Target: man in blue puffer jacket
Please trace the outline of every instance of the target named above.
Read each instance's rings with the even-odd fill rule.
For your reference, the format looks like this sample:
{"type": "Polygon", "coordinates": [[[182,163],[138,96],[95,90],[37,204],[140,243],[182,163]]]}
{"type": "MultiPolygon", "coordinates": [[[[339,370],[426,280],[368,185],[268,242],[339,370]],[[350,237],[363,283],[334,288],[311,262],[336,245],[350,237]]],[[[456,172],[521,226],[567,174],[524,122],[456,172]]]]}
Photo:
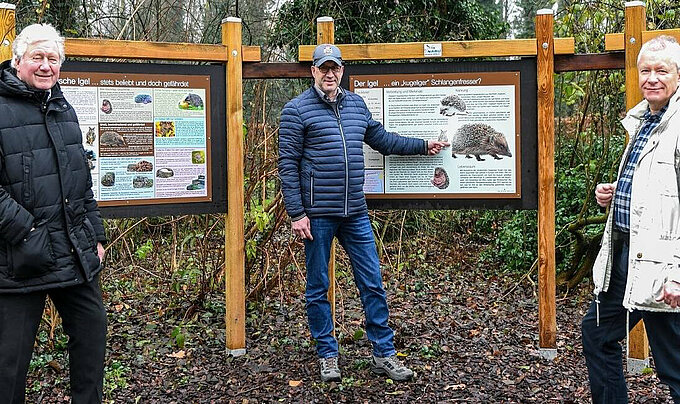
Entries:
{"type": "Polygon", "coordinates": [[[336,236],[349,256],[365,312],[367,336],[373,345],[372,370],[396,380],[409,380],[414,374],[397,359],[393,341],[393,332],[388,323],[388,310],[385,291],[383,287],[376,247],[363,191],[364,177],[363,142],[383,154],[414,155],[435,155],[449,143],[404,137],[386,131],[381,124],[373,119],[364,101],[360,96],[339,87],[344,68],[340,51],[335,45],[323,44],[315,48],[311,72],[314,79],[314,86],[287,103],[282,112],[279,134],[279,172],[286,210],[291,218],[293,233],[304,240],[307,272],[306,305],[310,332],[317,342],[317,353],[320,360],[322,381],[341,381],[341,376],[338,364],[338,344],[332,334],[333,326],[330,304],[327,298],[329,285],[328,268],[332,240],[336,236]]]}

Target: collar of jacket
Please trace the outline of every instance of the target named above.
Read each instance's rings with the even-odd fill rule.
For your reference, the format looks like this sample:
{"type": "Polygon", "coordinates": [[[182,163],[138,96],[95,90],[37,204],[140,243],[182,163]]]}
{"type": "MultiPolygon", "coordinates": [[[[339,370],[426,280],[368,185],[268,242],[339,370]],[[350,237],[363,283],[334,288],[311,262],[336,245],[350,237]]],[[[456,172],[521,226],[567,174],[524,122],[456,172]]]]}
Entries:
{"type": "Polygon", "coordinates": [[[336,104],[340,103],[342,99],[344,96],[344,91],[341,87],[337,86],[337,93],[335,101],[330,101],[323,91],[320,89],[315,85],[312,86],[312,87],[314,91],[321,100],[330,105],[336,104]]]}
{"type": "Polygon", "coordinates": [[[41,105],[45,104],[48,110],[64,111],[69,108],[64,99],[63,94],[58,83],[48,91],[33,89],[16,76],[16,69],[12,68],[9,59],[0,65],[0,95],[26,99],[27,101],[34,102],[41,105]]]}
{"type": "MultiPolygon", "coordinates": [[[[644,115],[649,108],[649,104],[645,99],[629,110],[625,117],[620,121],[628,133],[636,134],[637,130],[644,119],[644,115]]],[[[670,117],[675,114],[680,106],[680,91],[677,90],[671,97],[667,106],[667,109],[662,118],[659,127],[665,126],[670,117]]]]}

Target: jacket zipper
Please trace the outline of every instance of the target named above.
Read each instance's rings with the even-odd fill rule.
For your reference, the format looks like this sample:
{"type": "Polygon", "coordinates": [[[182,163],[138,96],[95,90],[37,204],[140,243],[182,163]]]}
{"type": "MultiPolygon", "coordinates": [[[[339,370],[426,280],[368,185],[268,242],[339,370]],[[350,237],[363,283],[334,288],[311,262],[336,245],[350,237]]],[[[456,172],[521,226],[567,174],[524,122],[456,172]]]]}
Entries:
{"type": "Polygon", "coordinates": [[[345,188],[344,211],[344,216],[348,216],[348,185],[349,181],[348,166],[348,160],[346,142],[341,120],[339,109],[339,99],[333,109],[337,118],[338,123],[343,144],[343,148],[345,169],[345,188]]]}

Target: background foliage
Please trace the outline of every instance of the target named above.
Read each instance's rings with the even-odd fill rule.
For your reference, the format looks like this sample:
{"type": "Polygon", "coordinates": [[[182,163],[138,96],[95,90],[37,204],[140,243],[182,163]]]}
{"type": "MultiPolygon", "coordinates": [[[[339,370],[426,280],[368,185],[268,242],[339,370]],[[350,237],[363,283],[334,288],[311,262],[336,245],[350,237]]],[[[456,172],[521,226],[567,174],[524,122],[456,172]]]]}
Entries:
{"type": "MultiPolygon", "coordinates": [[[[245,43],[262,45],[264,61],[295,60],[297,44],[314,43],[316,18],[323,15],[334,16],[337,43],[364,43],[533,37],[533,17],[538,9],[548,7],[556,9],[556,37],[574,36],[578,53],[603,52],[605,33],[620,32],[623,27],[623,7],[603,2],[566,0],[555,3],[538,0],[499,1],[491,0],[336,1],[302,0],[279,1],[151,0],[59,0],[16,1],[18,28],[33,22],[51,22],[68,36],[215,43],[220,41],[220,20],[229,14],[243,18],[245,43]]],[[[591,198],[595,183],[612,180],[625,138],[618,122],[624,112],[622,71],[567,72],[556,76],[556,176],[559,284],[574,287],[587,275],[600,239],[603,217],[591,198]]],[[[289,283],[299,288],[303,275],[298,246],[290,240],[276,175],[277,123],[281,105],[308,85],[308,80],[247,81],[245,94],[246,196],[247,274],[249,297],[260,296],[289,283]]],[[[163,271],[169,290],[181,294],[183,288],[192,307],[198,308],[208,294],[221,291],[223,260],[220,253],[224,223],[220,216],[130,219],[108,221],[111,240],[108,262],[118,267],[141,268],[145,262],[154,264],[145,271],[163,271]]],[[[438,236],[462,230],[481,235],[491,242],[481,265],[492,265],[504,273],[533,274],[536,254],[536,212],[495,211],[405,212],[392,211],[372,213],[379,245],[425,234],[438,236]]],[[[647,1],[648,29],[678,26],[678,6],[667,0],[647,1]]]]}
{"type": "MultiPolygon", "coordinates": [[[[16,1],[18,29],[32,22],[51,22],[68,36],[215,43],[220,41],[220,20],[228,14],[243,17],[245,43],[261,45],[265,61],[293,60],[298,44],[315,42],[315,19],[323,14],[335,17],[337,43],[362,43],[533,37],[533,17],[538,8],[556,8],[556,37],[574,36],[578,53],[604,51],[604,34],[623,30],[623,7],[599,1],[586,2],[569,0],[553,3],[540,0],[520,0],[513,2],[486,0],[340,1],[298,0],[282,1],[148,0],[58,1],[16,1]]],[[[622,71],[566,72],[556,76],[556,110],[557,118],[556,175],[559,283],[573,287],[588,274],[600,237],[603,217],[591,198],[595,183],[612,180],[625,137],[617,122],[624,113],[622,71]]],[[[298,286],[302,276],[299,251],[286,232],[286,217],[279,193],[276,175],[277,121],[281,105],[308,85],[308,80],[247,81],[245,98],[246,188],[247,279],[251,297],[266,293],[288,281],[298,286]]],[[[154,263],[147,271],[164,270],[169,289],[180,294],[179,284],[196,286],[187,295],[198,307],[207,295],[220,289],[223,262],[219,247],[224,224],[220,216],[130,219],[108,221],[112,242],[109,246],[109,262],[118,267],[141,267],[142,262],[154,263]]],[[[532,274],[536,253],[536,212],[423,212],[403,212],[373,212],[373,218],[380,245],[425,233],[460,231],[492,236],[483,264],[493,264],[503,272],[532,274]]],[[[647,1],[648,29],[678,26],[678,6],[667,0],[647,1]]]]}

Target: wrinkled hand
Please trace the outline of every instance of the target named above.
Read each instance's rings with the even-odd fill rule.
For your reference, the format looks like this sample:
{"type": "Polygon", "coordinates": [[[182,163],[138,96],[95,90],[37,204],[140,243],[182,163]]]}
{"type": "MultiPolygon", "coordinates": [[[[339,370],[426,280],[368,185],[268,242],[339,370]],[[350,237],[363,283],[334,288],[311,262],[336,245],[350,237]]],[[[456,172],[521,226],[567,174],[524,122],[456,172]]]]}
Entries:
{"type": "Polygon", "coordinates": [[[601,183],[596,186],[595,193],[596,201],[599,206],[604,207],[608,207],[611,202],[615,188],[616,188],[615,184],[611,183],[601,183]]]}
{"type": "Polygon", "coordinates": [[[100,262],[103,262],[105,254],[105,250],[102,244],[98,242],[97,247],[97,254],[100,260],[100,262]]]}
{"type": "Polygon", "coordinates": [[[299,237],[304,240],[305,239],[309,239],[311,242],[313,239],[311,232],[311,224],[309,218],[305,216],[301,219],[292,222],[292,230],[294,235],[299,237]]]}
{"type": "Polygon", "coordinates": [[[435,155],[439,153],[443,148],[450,146],[449,142],[438,141],[432,140],[428,140],[427,146],[428,150],[428,155],[435,155]]]}
{"type": "Polygon", "coordinates": [[[667,281],[664,285],[661,296],[657,301],[661,302],[662,301],[673,308],[680,307],[680,283],[672,281],[667,281]]]}

